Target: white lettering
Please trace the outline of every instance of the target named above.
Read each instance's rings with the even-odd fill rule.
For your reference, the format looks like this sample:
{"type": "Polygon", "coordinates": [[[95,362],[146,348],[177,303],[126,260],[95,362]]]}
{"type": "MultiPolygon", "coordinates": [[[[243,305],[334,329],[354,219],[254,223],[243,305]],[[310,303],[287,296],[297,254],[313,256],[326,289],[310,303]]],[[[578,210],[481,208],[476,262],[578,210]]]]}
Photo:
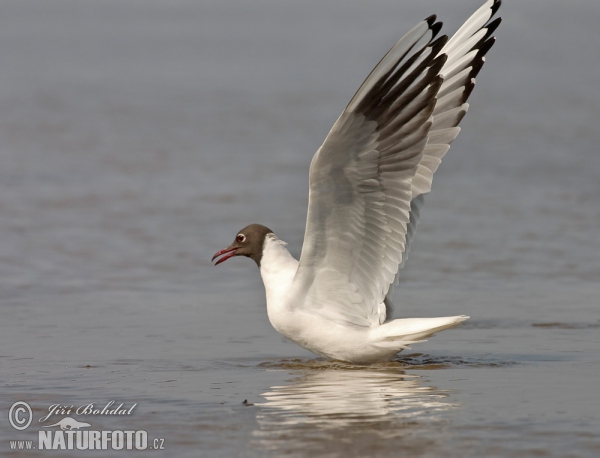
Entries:
{"type": "Polygon", "coordinates": [[[89,433],[88,429],[83,431],[77,431],[76,442],[76,448],[79,450],[87,450],[89,447],[89,433]]]}
{"type": "Polygon", "coordinates": [[[65,450],[66,446],[63,431],[56,431],[54,436],[54,440],[52,445],[52,449],[56,450],[58,449],[65,450]]]}
{"type": "Polygon", "coordinates": [[[108,444],[111,440],[111,431],[102,431],[102,448],[103,450],[107,450],[108,448],[108,444]]]}
{"type": "Polygon", "coordinates": [[[94,403],[86,405],[85,405],[78,407],[75,413],[78,415],[87,415],[91,414],[94,405],[92,404],[94,403]]]}
{"type": "Polygon", "coordinates": [[[114,431],[113,430],[111,439],[112,443],[112,449],[115,450],[122,450],[124,446],[124,435],[123,431],[114,431]]]}
{"type": "Polygon", "coordinates": [[[73,408],[73,406],[63,406],[59,404],[56,404],[52,405],[48,408],[49,412],[46,416],[41,417],[38,421],[43,422],[47,420],[50,416],[55,415],[61,415],[63,416],[70,415],[73,408]]]}
{"type": "Polygon", "coordinates": [[[70,430],[69,431],[65,431],[65,433],[67,436],[67,449],[69,450],[73,450],[73,436],[75,435],[76,431],[70,430]]]}
{"type": "MultiPolygon", "coordinates": [[[[146,450],[148,447],[148,439],[147,432],[143,430],[135,431],[97,431],[91,430],[79,431],[46,430],[42,431],[38,431],[38,450],[104,450],[118,450],[129,449],[146,450]]],[[[15,441],[15,447],[17,447],[17,442],[25,442],[23,441],[15,441]]],[[[156,438],[154,442],[156,448],[156,438]]],[[[161,445],[160,449],[164,449],[161,445]]]]}
{"type": "MultiPolygon", "coordinates": [[[[113,400],[112,400],[101,410],[100,414],[105,414],[109,407],[113,405],[115,401],[113,400]]],[[[109,415],[111,414],[109,413],[108,413],[109,415]]]]}
{"type": "Polygon", "coordinates": [[[46,431],[38,431],[38,449],[42,450],[45,449],[52,449],[52,435],[53,431],[52,430],[48,430],[46,431]]]}
{"type": "Polygon", "coordinates": [[[133,431],[126,431],[123,433],[125,433],[127,440],[127,449],[130,450],[133,448],[133,436],[135,432],[133,431]]]}
{"type": "Polygon", "coordinates": [[[100,438],[101,440],[101,435],[100,431],[89,431],[89,450],[100,450],[101,445],[100,438]]]}
{"type": "Polygon", "coordinates": [[[136,449],[141,450],[145,450],[147,447],[147,435],[146,431],[140,430],[141,431],[136,431],[135,434],[136,449]]]}

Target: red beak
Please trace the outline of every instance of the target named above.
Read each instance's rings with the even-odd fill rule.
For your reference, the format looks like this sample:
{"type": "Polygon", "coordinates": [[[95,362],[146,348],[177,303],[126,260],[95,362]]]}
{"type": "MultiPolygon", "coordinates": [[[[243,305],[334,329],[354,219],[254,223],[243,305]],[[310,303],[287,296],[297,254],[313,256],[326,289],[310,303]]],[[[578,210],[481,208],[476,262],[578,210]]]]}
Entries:
{"type": "Polygon", "coordinates": [[[211,261],[213,261],[218,257],[222,255],[227,254],[227,255],[218,260],[215,264],[215,266],[221,263],[234,256],[235,256],[235,253],[239,247],[229,247],[219,251],[212,257],[211,261]]]}

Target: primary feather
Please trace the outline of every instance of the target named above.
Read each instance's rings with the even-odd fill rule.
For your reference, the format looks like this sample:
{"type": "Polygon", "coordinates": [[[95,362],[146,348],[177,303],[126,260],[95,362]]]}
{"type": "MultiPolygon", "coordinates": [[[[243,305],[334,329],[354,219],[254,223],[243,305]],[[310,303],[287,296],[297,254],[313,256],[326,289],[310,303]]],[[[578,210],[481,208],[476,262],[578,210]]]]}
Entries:
{"type": "Polygon", "coordinates": [[[490,0],[473,14],[449,41],[445,36],[434,39],[441,26],[433,16],[418,24],[391,49],[367,78],[331,130],[324,143],[314,156],[310,169],[309,205],[305,238],[294,286],[307,293],[294,307],[316,308],[331,320],[359,326],[369,326],[386,321],[386,308],[382,306],[406,257],[418,222],[424,194],[430,191],[433,174],[459,131],[458,125],[468,109],[466,101],[474,86],[474,77],[482,66],[485,54],[494,40],[488,36],[498,24],[498,20],[485,26],[499,6],[499,1],[490,0]],[[335,295],[327,294],[328,284],[336,284],[335,295]]]}

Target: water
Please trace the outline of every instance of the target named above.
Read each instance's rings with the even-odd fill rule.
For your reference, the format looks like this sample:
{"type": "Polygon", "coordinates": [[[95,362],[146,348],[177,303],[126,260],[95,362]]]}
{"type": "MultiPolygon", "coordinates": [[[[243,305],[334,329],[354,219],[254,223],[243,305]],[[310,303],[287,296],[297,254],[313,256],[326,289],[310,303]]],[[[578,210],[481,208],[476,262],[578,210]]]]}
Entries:
{"type": "MultiPolygon", "coordinates": [[[[471,315],[470,321],[402,354],[397,362],[366,368],[324,362],[279,336],[268,324],[259,274],[251,261],[236,259],[214,268],[209,261],[214,252],[230,243],[237,229],[256,221],[272,227],[297,256],[301,246],[307,199],[307,172],[310,159],[354,91],[389,46],[420,19],[436,11],[452,32],[479,1],[372,2],[307,2],[175,1],[33,2],[13,0],[0,4],[2,79],[0,87],[0,273],[2,410],[0,451],[7,456],[41,456],[44,452],[10,452],[9,440],[34,439],[49,405],[137,404],[131,416],[72,416],[99,430],[147,430],[149,438],[164,438],[163,456],[562,456],[600,455],[600,399],[598,395],[600,324],[600,231],[599,74],[594,52],[600,43],[596,28],[600,5],[593,1],[535,0],[504,5],[498,42],[481,72],[462,131],[437,174],[396,300],[401,316],[471,315]],[[11,405],[19,399],[32,405],[34,423],[26,432],[13,430],[6,415],[11,405]]],[[[76,456],[79,452],[63,451],[53,456],[76,456]]]]}

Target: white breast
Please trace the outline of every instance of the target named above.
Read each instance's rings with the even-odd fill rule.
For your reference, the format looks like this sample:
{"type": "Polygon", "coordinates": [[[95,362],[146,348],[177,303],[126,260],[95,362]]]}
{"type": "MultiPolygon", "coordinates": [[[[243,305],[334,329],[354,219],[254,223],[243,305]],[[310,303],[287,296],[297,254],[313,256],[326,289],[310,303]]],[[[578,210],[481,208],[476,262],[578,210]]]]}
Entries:
{"type": "Polygon", "coordinates": [[[293,279],[298,267],[298,261],[294,259],[286,248],[286,243],[280,240],[273,234],[268,234],[265,238],[262,257],[260,265],[260,271],[266,291],[267,310],[270,322],[276,330],[285,335],[286,321],[290,316],[290,306],[288,297],[293,279]]]}

